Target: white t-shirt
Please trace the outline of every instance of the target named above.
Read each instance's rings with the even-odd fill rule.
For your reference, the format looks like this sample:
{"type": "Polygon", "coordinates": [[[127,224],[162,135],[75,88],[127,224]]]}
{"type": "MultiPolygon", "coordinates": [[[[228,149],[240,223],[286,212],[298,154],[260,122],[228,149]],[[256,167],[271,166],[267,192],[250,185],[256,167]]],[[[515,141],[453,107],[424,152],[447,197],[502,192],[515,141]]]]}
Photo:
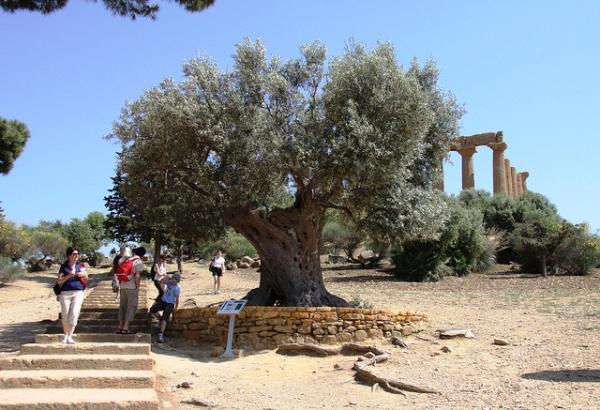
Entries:
{"type": "Polygon", "coordinates": [[[159,269],[155,270],[154,278],[153,279],[157,281],[161,281],[166,275],[167,269],[166,271],[166,266],[163,264],[160,263],[156,264],[158,268],[159,269]]]}
{"type": "Polygon", "coordinates": [[[212,261],[211,265],[216,268],[221,268],[223,267],[225,263],[225,259],[221,256],[219,257],[214,257],[213,261],[212,261]]]}
{"type": "Polygon", "coordinates": [[[136,289],[135,279],[135,275],[136,273],[140,274],[143,271],[144,267],[143,261],[138,257],[137,258],[133,264],[132,270],[132,274],[129,281],[120,283],[121,290],[122,289],[136,289]]]}

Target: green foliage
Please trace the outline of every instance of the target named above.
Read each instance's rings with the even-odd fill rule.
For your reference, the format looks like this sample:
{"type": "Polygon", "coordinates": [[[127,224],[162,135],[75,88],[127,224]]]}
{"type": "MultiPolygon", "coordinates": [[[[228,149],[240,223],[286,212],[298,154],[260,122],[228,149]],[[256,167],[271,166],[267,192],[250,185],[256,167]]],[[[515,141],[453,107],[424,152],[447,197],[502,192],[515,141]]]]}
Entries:
{"type": "Polygon", "coordinates": [[[563,226],[560,243],[556,248],[554,252],[554,258],[558,272],[563,274],[572,275],[588,275],[600,262],[600,237],[590,234],[588,224],[575,225],[567,223],[563,226]]]}
{"type": "Polygon", "coordinates": [[[257,252],[250,242],[242,235],[228,228],[224,237],[216,241],[206,241],[197,246],[197,255],[203,259],[210,259],[218,248],[219,249],[223,250],[226,261],[234,261],[244,256],[248,256],[253,257],[257,252]]]}
{"type": "Polygon", "coordinates": [[[461,207],[458,201],[451,198],[447,198],[449,217],[439,238],[426,241],[419,240],[405,241],[398,246],[392,247],[392,259],[395,266],[394,271],[396,276],[404,280],[415,281],[436,281],[450,273],[460,276],[466,275],[473,271],[481,262],[486,255],[486,250],[488,242],[483,230],[482,216],[480,210],[461,207]]]}
{"type": "Polygon", "coordinates": [[[22,267],[13,261],[9,258],[0,255],[0,284],[4,284],[13,281],[19,277],[24,271],[22,267]]]}
{"type": "Polygon", "coordinates": [[[350,306],[358,308],[368,309],[372,309],[374,307],[373,303],[369,302],[365,300],[359,295],[354,295],[350,300],[349,302],[350,306]]]}
{"type": "Polygon", "coordinates": [[[351,223],[344,223],[338,219],[338,221],[332,221],[325,224],[322,234],[322,241],[329,244],[331,248],[330,252],[337,255],[339,250],[343,251],[347,257],[351,258],[354,252],[363,241],[364,239],[362,235],[357,231],[351,223]]]}
{"type": "MultiPolygon", "coordinates": [[[[115,15],[129,17],[134,20],[138,17],[142,17],[155,19],[159,10],[159,5],[149,0],[101,0],[104,4],[105,8],[115,15]]],[[[13,12],[20,10],[27,10],[47,14],[55,12],[67,6],[68,0],[0,0],[0,6],[4,11],[13,12]]],[[[179,4],[190,12],[198,12],[213,4],[215,0],[174,0],[174,2],[179,4]]],[[[93,1],[98,2],[98,0],[93,1]]]]}
{"type": "Polygon", "coordinates": [[[425,282],[434,282],[443,278],[445,271],[443,267],[446,256],[439,241],[431,240],[427,241],[417,240],[405,241],[402,245],[392,247],[392,260],[394,264],[394,274],[400,279],[408,281],[425,282]]]}
{"type": "Polygon", "coordinates": [[[18,121],[14,120],[7,121],[7,120],[0,118],[0,174],[8,174],[11,169],[15,161],[22,152],[26,143],[30,136],[30,133],[26,125],[18,121]]]}
{"type": "Polygon", "coordinates": [[[31,235],[32,253],[42,257],[35,258],[32,266],[32,270],[41,270],[44,268],[40,265],[46,258],[51,257],[56,260],[63,260],[67,246],[69,246],[67,240],[59,234],[55,232],[39,231],[34,231],[31,235]]]}
{"type": "Polygon", "coordinates": [[[563,220],[556,214],[550,213],[545,210],[539,209],[531,209],[526,211],[522,215],[522,221],[516,224],[514,230],[510,236],[510,241],[512,249],[516,252],[516,261],[521,264],[523,270],[532,273],[540,273],[545,275],[550,271],[554,270],[556,262],[553,257],[554,251],[559,244],[561,239],[561,233],[563,226],[563,220]]]}
{"type": "MultiPolygon", "coordinates": [[[[167,79],[124,109],[120,121],[115,124],[113,136],[124,144],[119,166],[128,183],[121,191],[133,208],[146,210],[148,200],[153,201],[152,208],[165,210],[171,231],[178,237],[181,229],[193,227],[196,241],[212,232],[221,232],[226,215],[264,209],[268,213],[278,207],[273,205],[285,186],[292,186],[297,198],[305,196],[302,205],[320,213],[332,205],[352,210],[358,227],[375,231],[373,237],[391,240],[390,235],[433,235],[443,222],[444,207],[435,196],[410,182],[415,173],[423,172],[414,162],[432,153],[430,139],[448,139],[455,129],[460,112],[452,98],[437,88],[435,66],[430,64],[405,71],[396,61],[393,48],[385,43],[368,53],[362,45],[351,44],[343,57],[332,60],[325,74],[325,48],[318,43],[301,46],[301,58],[282,63],[277,59],[266,61],[264,46],[259,42],[245,41],[237,47],[233,72],[220,73],[216,64],[207,59],[193,59],[184,65],[185,80],[179,84],[167,79]]],[[[419,175],[419,180],[427,180],[427,175],[419,175]]]]}
{"type": "Polygon", "coordinates": [[[30,233],[25,229],[18,227],[15,223],[6,220],[0,217],[0,255],[9,257],[15,262],[26,255],[31,246],[30,239],[30,233]]]}

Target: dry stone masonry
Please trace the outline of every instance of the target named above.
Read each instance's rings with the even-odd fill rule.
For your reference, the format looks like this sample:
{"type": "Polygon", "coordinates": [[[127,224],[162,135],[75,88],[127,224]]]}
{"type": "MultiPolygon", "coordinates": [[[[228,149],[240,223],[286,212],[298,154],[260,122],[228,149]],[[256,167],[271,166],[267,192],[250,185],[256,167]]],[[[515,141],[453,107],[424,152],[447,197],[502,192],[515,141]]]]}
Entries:
{"type": "MultiPolygon", "coordinates": [[[[386,337],[391,338],[394,332],[401,332],[404,336],[421,331],[423,322],[427,320],[426,316],[407,312],[396,313],[382,310],[354,308],[314,307],[246,307],[236,319],[234,346],[238,348],[251,349],[273,348],[284,344],[296,343],[334,344],[354,341],[361,342],[369,339],[386,337]]],[[[175,312],[174,319],[167,331],[167,336],[182,338],[204,343],[214,343],[225,344],[229,317],[216,314],[218,307],[182,309],[175,312]]]]}

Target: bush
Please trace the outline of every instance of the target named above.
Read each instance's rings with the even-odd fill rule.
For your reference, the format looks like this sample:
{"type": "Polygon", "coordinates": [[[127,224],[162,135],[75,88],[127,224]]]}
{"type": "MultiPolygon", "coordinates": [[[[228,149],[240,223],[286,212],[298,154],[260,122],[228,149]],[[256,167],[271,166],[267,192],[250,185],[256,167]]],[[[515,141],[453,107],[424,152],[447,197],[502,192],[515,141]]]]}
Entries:
{"type": "Polygon", "coordinates": [[[394,271],[395,276],[403,280],[421,282],[434,282],[440,280],[445,275],[442,267],[446,257],[442,249],[439,241],[407,241],[401,245],[392,248],[392,260],[395,266],[394,271]]]}
{"type": "Polygon", "coordinates": [[[483,230],[482,213],[477,209],[462,208],[458,200],[447,198],[450,216],[438,240],[418,241],[420,240],[406,241],[399,246],[393,247],[392,252],[392,259],[395,265],[394,272],[401,279],[413,281],[436,281],[451,273],[460,276],[468,275],[484,258],[488,242],[483,230]]]}
{"type": "Polygon", "coordinates": [[[365,300],[359,295],[354,295],[350,301],[349,302],[350,306],[360,308],[367,309],[371,309],[375,306],[371,303],[365,300]]]}
{"type": "Polygon", "coordinates": [[[510,237],[511,246],[516,255],[516,261],[520,264],[523,271],[534,273],[540,273],[545,275],[556,270],[555,251],[561,240],[561,232],[563,228],[563,222],[558,215],[546,212],[548,210],[536,209],[531,209],[523,214],[523,222],[518,223],[515,228],[510,237]]]}
{"type": "Polygon", "coordinates": [[[555,251],[554,258],[558,272],[562,274],[573,275],[586,275],[590,273],[592,269],[600,263],[600,236],[589,234],[589,227],[585,224],[575,225],[566,223],[563,227],[561,240],[555,251]]]}
{"type": "Polygon", "coordinates": [[[11,258],[0,256],[0,283],[8,283],[13,281],[17,279],[25,270],[18,264],[12,261],[11,258]]]}

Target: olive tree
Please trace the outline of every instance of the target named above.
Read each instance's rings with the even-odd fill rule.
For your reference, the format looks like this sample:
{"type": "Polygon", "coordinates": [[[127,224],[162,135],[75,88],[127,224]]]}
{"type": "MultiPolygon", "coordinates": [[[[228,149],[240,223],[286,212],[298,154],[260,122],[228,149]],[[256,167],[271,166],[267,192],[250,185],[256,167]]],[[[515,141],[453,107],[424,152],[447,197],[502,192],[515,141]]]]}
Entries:
{"type": "Polygon", "coordinates": [[[210,58],[194,58],[183,65],[184,80],[179,83],[168,78],[123,108],[120,120],[115,123],[112,136],[122,144],[119,168],[129,183],[121,189],[132,207],[142,209],[149,199],[171,220],[173,230],[198,237],[212,237],[228,226],[249,239],[262,260],[259,286],[247,295],[250,305],[268,305],[279,301],[282,305],[321,306],[346,306],[347,302],[326,290],[320,266],[319,245],[326,209],[339,209],[377,240],[391,242],[404,237],[434,237],[446,219],[446,207],[432,188],[436,168],[446,151],[449,138],[458,134],[457,122],[462,113],[451,94],[442,92],[437,85],[438,71],[432,62],[421,67],[414,61],[407,70],[398,63],[392,45],[381,44],[371,51],[359,44],[349,43],[344,54],[326,63],[326,49],[319,43],[300,46],[300,57],[283,62],[278,58],[267,59],[263,43],[246,40],[237,46],[232,71],[223,72],[210,58]],[[281,205],[286,192],[294,197],[290,206],[281,205]]]}

